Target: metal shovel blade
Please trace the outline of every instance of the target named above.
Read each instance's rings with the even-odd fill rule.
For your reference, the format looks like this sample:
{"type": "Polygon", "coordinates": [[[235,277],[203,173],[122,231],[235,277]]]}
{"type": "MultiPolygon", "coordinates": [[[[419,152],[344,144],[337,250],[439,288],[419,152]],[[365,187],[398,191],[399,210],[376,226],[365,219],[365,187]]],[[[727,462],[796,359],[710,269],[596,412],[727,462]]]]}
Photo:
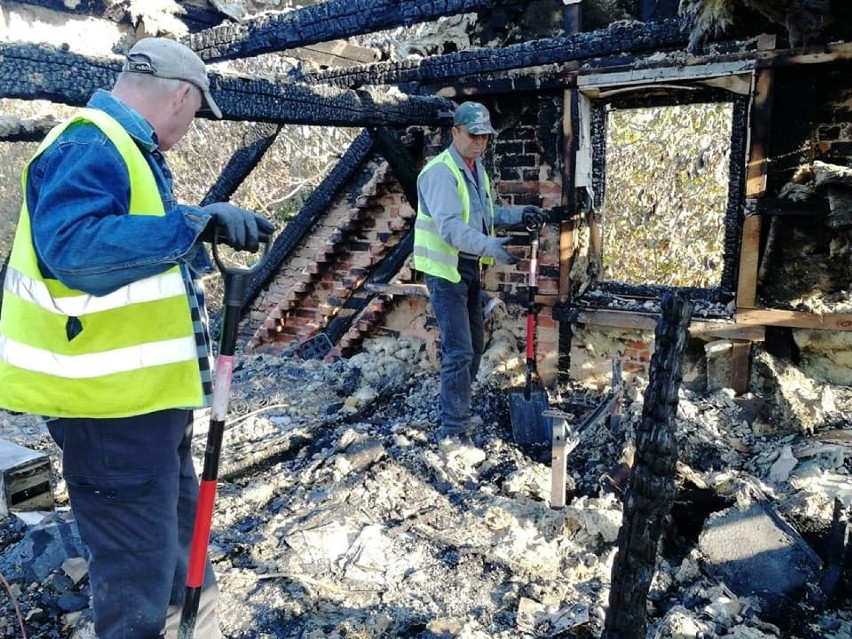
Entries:
{"type": "Polygon", "coordinates": [[[509,390],[509,399],[510,418],[514,439],[517,444],[523,444],[550,443],[551,437],[551,431],[550,420],[543,416],[544,411],[549,409],[549,401],[546,391],[540,388],[532,387],[527,400],[524,388],[509,390]]]}

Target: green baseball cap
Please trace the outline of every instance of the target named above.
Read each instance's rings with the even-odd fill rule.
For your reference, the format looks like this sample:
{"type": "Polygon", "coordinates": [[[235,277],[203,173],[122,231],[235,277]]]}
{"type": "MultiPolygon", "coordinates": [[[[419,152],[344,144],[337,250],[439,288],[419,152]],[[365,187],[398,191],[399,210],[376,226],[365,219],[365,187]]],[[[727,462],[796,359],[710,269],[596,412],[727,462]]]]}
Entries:
{"type": "Polygon", "coordinates": [[[464,102],[457,107],[454,114],[454,126],[464,126],[470,134],[476,135],[485,134],[494,134],[495,132],[491,125],[489,113],[484,105],[474,102],[464,102]]]}

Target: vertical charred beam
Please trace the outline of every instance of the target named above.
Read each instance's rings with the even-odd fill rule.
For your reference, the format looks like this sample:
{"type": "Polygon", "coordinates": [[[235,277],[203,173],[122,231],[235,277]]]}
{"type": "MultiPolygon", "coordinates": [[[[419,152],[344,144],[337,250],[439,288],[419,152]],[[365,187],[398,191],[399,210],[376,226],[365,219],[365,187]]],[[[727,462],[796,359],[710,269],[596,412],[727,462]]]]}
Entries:
{"type": "Polygon", "coordinates": [[[311,195],[297,214],[277,237],[269,251],[269,255],[263,267],[255,274],[248,288],[246,299],[247,304],[251,302],[275,274],[283,263],[311,230],[316,221],[323,215],[346,185],[350,178],[373,150],[374,140],[369,131],[364,130],[351,144],[336,166],[311,195]]]}
{"type": "Polygon", "coordinates": [[[655,351],[651,359],[648,388],[645,397],[641,421],[638,429],[635,462],[624,504],[624,520],[618,536],[618,551],[614,560],[609,605],[602,639],[645,639],[647,627],[647,597],[656,562],[656,551],[664,519],[670,512],[676,492],[674,479],[677,454],[674,425],[682,373],[681,353],[688,336],[688,328],[693,306],[691,302],[668,292],[662,299],[661,316],[655,329],[655,351]]]}
{"type": "MultiPolygon", "coordinates": [[[[566,216],[560,224],[559,255],[559,277],[558,290],[560,302],[571,303],[571,288],[570,273],[574,258],[578,220],[577,215],[577,205],[575,193],[576,183],[575,179],[580,121],[579,114],[579,92],[576,85],[576,76],[579,65],[577,60],[565,62],[565,70],[568,75],[568,85],[563,96],[562,145],[562,193],[561,202],[566,216]]],[[[557,377],[560,382],[568,381],[573,334],[568,323],[567,330],[559,329],[559,354],[557,368],[557,377]]],[[[582,26],[582,3],[578,0],[567,2],[563,13],[565,36],[571,36],[580,33],[582,26]]]]}
{"type": "Polygon", "coordinates": [[[388,162],[395,176],[399,182],[406,198],[415,210],[417,207],[417,186],[418,168],[413,157],[401,140],[394,132],[386,127],[379,127],[371,129],[379,151],[388,162]]]}
{"type": "Polygon", "coordinates": [[[255,124],[247,135],[242,146],[236,150],[220,174],[216,182],[208,191],[201,202],[201,206],[216,202],[227,201],[257,165],[279,134],[281,126],[269,124],[255,124]]]}
{"type": "Polygon", "coordinates": [[[377,31],[399,26],[408,26],[436,19],[440,17],[471,12],[492,7],[499,4],[498,0],[444,0],[428,2],[417,0],[327,0],[289,12],[262,15],[239,24],[228,23],[189,36],[183,40],[205,60],[219,60],[254,56],[377,31]]]}

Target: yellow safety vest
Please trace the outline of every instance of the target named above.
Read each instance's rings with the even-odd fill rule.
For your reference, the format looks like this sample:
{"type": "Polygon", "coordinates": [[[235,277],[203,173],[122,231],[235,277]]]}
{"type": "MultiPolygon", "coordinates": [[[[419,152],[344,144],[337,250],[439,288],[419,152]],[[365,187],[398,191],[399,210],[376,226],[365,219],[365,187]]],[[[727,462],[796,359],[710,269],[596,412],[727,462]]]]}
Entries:
{"type": "MultiPolygon", "coordinates": [[[[446,243],[441,236],[432,217],[427,214],[419,201],[416,219],[413,248],[415,269],[427,274],[443,278],[457,284],[461,279],[458,269],[458,250],[446,243]]],[[[462,204],[462,220],[467,223],[470,216],[470,197],[461,171],[449,150],[446,149],[428,162],[421,172],[421,175],[438,163],[443,163],[449,167],[456,181],[457,191],[462,204]]],[[[489,197],[491,223],[490,234],[494,236],[493,219],[493,203],[489,197]]],[[[491,186],[488,176],[484,173],[486,193],[490,193],[491,186]]],[[[493,258],[483,257],[479,261],[484,264],[493,264],[493,258]]]]}
{"type": "MultiPolygon", "coordinates": [[[[25,196],[5,279],[2,311],[0,315],[0,408],[46,416],[104,418],[133,416],[170,408],[201,407],[204,399],[187,287],[178,265],[162,273],[130,284],[101,297],[68,288],[57,280],[42,277],[32,239],[30,218],[25,196]],[[81,328],[70,340],[65,328],[71,323],[81,328]]],[[[73,122],[87,121],[97,125],[114,144],[127,165],[131,186],[130,214],[164,215],[164,207],[152,170],[137,145],[119,123],[102,111],[83,108],[75,117],[50,132],[22,173],[25,194],[29,165],[73,122]]]]}

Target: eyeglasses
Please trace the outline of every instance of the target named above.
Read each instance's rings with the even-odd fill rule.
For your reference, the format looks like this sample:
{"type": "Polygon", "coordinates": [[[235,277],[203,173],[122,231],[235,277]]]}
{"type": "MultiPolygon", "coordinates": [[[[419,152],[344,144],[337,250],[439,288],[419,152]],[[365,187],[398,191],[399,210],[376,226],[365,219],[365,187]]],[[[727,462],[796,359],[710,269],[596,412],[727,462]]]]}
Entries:
{"type": "Polygon", "coordinates": [[[458,126],[456,128],[463,133],[468,137],[475,141],[486,141],[490,138],[490,134],[474,134],[469,132],[466,127],[462,126],[458,126]]]}

